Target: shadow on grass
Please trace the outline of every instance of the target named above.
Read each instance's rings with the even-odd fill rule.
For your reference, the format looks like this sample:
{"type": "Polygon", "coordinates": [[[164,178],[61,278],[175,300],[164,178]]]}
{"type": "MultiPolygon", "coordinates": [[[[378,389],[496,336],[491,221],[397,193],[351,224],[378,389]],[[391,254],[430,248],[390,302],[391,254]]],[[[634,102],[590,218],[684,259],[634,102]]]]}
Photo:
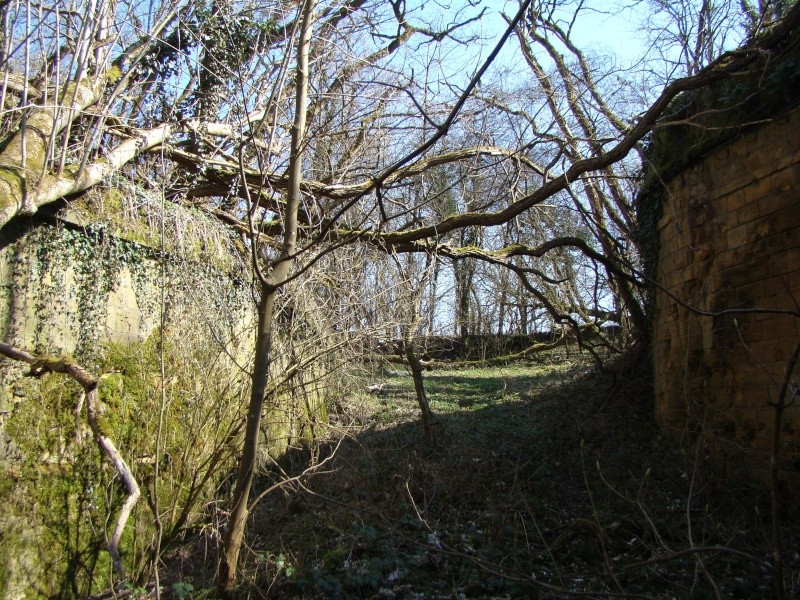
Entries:
{"type": "MultiPolygon", "coordinates": [[[[663,441],[649,419],[649,375],[641,364],[614,387],[608,376],[575,365],[552,370],[522,369],[427,373],[426,383],[439,419],[439,447],[434,452],[424,447],[410,383],[396,374],[389,383],[390,394],[367,398],[367,421],[343,442],[323,471],[304,480],[303,487],[287,487],[267,497],[251,515],[242,597],[299,598],[561,598],[577,592],[592,598],[624,593],[639,597],[708,598],[716,585],[722,597],[769,598],[771,574],[760,561],[770,550],[766,524],[760,524],[753,508],[763,501],[753,490],[695,475],[691,498],[687,491],[693,471],[680,449],[663,441]],[[692,545],[724,546],[753,555],[754,561],[724,551],[689,553],[673,560],[636,566],[657,556],[668,556],[689,548],[687,514],[692,518],[692,545]]],[[[294,458],[298,472],[307,458],[301,451],[294,458]]],[[[258,483],[263,489],[274,481],[266,476],[258,483]]]]}

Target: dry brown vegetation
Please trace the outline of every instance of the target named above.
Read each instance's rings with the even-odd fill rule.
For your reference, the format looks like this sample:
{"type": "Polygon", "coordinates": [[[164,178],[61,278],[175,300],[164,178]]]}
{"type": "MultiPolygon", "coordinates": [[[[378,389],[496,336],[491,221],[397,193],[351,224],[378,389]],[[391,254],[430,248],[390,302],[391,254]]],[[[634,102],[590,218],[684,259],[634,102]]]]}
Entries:
{"type": "MultiPolygon", "coordinates": [[[[426,451],[410,377],[390,371],[382,395],[341,399],[336,426],[345,439],[319,471],[268,494],[251,516],[243,580],[238,592],[243,598],[526,598],[530,597],[763,598],[771,596],[770,539],[767,497],[731,472],[711,477],[701,440],[679,442],[660,435],[651,422],[649,372],[646,358],[620,360],[613,370],[601,371],[577,359],[529,366],[431,372],[426,375],[432,407],[439,419],[441,445],[435,452],[426,451]]],[[[170,582],[191,582],[196,593],[211,584],[215,552],[212,537],[194,536],[168,559],[170,582]]],[[[309,452],[298,449],[257,484],[262,490],[283,477],[296,475],[308,466],[309,452]]],[[[786,522],[788,548],[797,548],[798,522],[786,522]]],[[[796,553],[788,589],[799,591],[796,553]]],[[[321,454],[331,453],[340,439],[333,439],[321,454]]]]}

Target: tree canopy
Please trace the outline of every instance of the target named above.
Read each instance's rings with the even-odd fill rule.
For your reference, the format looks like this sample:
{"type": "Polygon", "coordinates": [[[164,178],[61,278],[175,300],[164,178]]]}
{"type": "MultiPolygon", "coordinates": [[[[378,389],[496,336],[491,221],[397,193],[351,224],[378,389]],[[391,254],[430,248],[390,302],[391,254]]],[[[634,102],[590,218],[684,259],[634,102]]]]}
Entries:
{"type": "MultiPolygon", "coordinates": [[[[596,318],[598,307],[587,307],[587,293],[553,283],[567,278],[559,269],[591,270],[607,313],[624,314],[634,330],[646,329],[641,295],[631,280],[639,262],[633,201],[641,161],[636,152],[654,126],[668,125],[670,101],[678,94],[731,76],[776,48],[792,17],[775,25],[785,8],[771,6],[651,3],[647,8],[660,28],[650,32],[660,55],[642,57],[643,68],[625,70],[578,46],[571,31],[576,20],[602,18],[592,7],[529,2],[503,17],[508,28],[481,53],[479,26],[493,7],[468,4],[440,12],[402,2],[316,3],[307,100],[302,105],[308,125],[302,144],[297,263],[309,266],[330,249],[360,242],[388,252],[423,252],[454,260],[510,268],[554,322],[596,318]],[[750,37],[750,45],[730,52],[730,41],[750,37]],[[655,73],[669,67],[667,80],[655,73]]],[[[2,98],[4,132],[1,224],[106,182],[113,173],[162,192],[172,201],[203,209],[246,236],[256,235],[265,258],[281,247],[291,158],[291,133],[298,108],[294,82],[299,15],[296,4],[192,0],[175,4],[115,2],[45,6],[22,2],[6,3],[2,98]]]]}
{"type": "MultiPolygon", "coordinates": [[[[636,7],[646,13],[652,47],[629,67],[579,45],[574,23],[603,19],[599,6],[524,0],[500,13],[490,3],[466,2],[440,9],[399,0],[302,1],[184,0],[175,3],[128,0],[60,0],[53,5],[19,0],[2,2],[0,121],[4,138],[0,154],[0,229],[17,217],[72,199],[121,177],[160,194],[168,201],[203,211],[241,236],[259,301],[259,329],[246,438],[221,585],[232,585],[245,516],[268,374],[275,295],[319,266],[334,268],[327,258],[359,248],[372,254],[360,284],[374,285],[380,272],[397,267],[397,280],[411,286],[414,309],[398,319],[407,326],[399,337],[410,341],[415,331],[474,333],[572,329],[577,336],[588,327],[621,326],[632,341],[647,339],[647,291],[635,201],[647,139],[654,130],[685,122],[674,101],[680,93],[707,87],[763,65],[782,52],[800,16],[797,8],[780,3],[647,2],[636,7]],[[504,29],[486,38],[479,27],[491,18],[504,29]]],[[[346,327],[366,327],[384,307],[363,310],[346,327]]]]}

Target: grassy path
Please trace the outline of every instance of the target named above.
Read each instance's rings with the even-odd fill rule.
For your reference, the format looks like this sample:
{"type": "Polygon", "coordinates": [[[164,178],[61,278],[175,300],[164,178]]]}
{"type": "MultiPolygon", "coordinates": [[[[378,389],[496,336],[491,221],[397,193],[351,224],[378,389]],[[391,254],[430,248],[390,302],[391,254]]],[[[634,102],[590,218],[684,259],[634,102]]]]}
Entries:
{"type": "Polygon", "coordinates": [[[560,598],[582,593],[590,597],[711,598],[716,587],[723,598],[769,598],[771,576],[762,562],[770,552],[767,523],[758,522],[763,500],[747,488],[728,488],[724,496],[691,465],[678,447],[664,442],[650,422],[648,373],[635,364],[619,382],[584,363],[564,362],[557,365],[429,372],[425,377],[431,404],[440,421],[440,447],[432,453],[424,447],[410,377],[394,371],[369,383],[384,383],[383,393],[345,399],[335,420],[346,438],[321,473],[304,479],[304,487],[285,488],[266,497],[252,517],[244,597],[448,599],[489,598],[560,598]],[[645,565],[641,563],[693,549],[691,545],[721,547],[748,553],[754,560],[724,550],[691,553],[645,565]],[[692,543],[688,539],[687,514],[692,518],[692,543]],[[692,476],[694,493],[690,499],[687,490],[692,476]]]}

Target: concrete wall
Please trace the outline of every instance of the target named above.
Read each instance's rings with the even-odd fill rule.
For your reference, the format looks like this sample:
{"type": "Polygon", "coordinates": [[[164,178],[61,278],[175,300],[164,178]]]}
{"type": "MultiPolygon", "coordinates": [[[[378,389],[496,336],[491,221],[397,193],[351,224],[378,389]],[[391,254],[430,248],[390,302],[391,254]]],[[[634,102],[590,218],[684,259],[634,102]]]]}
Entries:
{"type": "MultiPolygon", "coordinates": [[[[233,439],[228,438],[246,412],[254,335],[254,303],[247,268],[224,231],[213,231],[214,223],[174,206],[167,214],[158,201],[147,216],[168,216],[164,247],[147,243],[160,240],[158,219],[119,218],[120,203],[108,195],[100,198],[112,212],[111,219],[97,213],[97,204],[87,208],[84,219],[73,211],[54,220],[34,219],[3,231],[0,240],[0,340],[41,353],[72,356],[95,373],[103,373],[98,392],[107,409],[103,422],[142,485],[152,489],[154,457],[162,455],[159,492],[162,516],[166,532],[186,509],[190,524],[215,497],[218,487],[236,469],[233,439]],[[165,365],[166,379],[162,378],[159,362],[165,365]]],[[[79,394],[76,386],[55,374],[35,379],[25,376],[28,365],[0,358],[0,544],[0,598],[60,597],[65,590],[104,589],[110,572],[103,548],[119,504],[111,505],[109,475],[82,418],[73,415],[79,394]]],[[[266,465],[273,457],[321,432],[327,423],[324,371],[311,364],[270,395],[261,428],[270,443],[259,458],[266,465]]],[[[123,539],[123,559],[143,566],[147,542],[155,534],[151,515],[140,500],[123,539]]],[[[280,327],[274,339],[276,375],[285,371],[289,361],[303,350],[302,338],[287,352],[289,331],[280,327]]],[[[145,199],[137,198],[136,207],[142,212],[145,199]]]]}
{"type": "Polygon", "coordinates": [[[153,249],[111,236],[85,232],[62,224],[38,224],[13,244],[0,250],[0,338],[9,343],[55,354],[80,355],[91,352],[93,346],[109,342],[126,343],[145,340],[161,325],[162,282],[165,289],[165,316],[168,322],[179,323],[196,333],[209,327],[224,328],[227,335],[237,336],[252,326],[253,316],[251,297],[248,286],[213,266],[170,255],[161,265],[153,249]]]}
{"type": "MultiPolygon", "coordinates": [[[[656,279],[664,289],[656,291],[654,350],[657,419],[664,427],[697,431],[702,426],[713,441],[718,454],[732,470],[743,465],[748,472],[764,479],[768,471],[774,412],[768,402],[776,400],[791,352],[800,339],[799,317],[759,311],[755,309],[800,311],[800,109],[757,128],[752,128],[667,182],[668,195],[658,227],[660,245],[656,279]],[[734,309],[753,309],[753,313],[712,316],[698,316],[680,305],[680,301],[711,313],[734,309]]],[[[800,500],[800,401],[785,411],[780,436],[783,474],[800,500]]],[[[792,380],[798,381],[800,371],[796,369],[792,380]]]]}

